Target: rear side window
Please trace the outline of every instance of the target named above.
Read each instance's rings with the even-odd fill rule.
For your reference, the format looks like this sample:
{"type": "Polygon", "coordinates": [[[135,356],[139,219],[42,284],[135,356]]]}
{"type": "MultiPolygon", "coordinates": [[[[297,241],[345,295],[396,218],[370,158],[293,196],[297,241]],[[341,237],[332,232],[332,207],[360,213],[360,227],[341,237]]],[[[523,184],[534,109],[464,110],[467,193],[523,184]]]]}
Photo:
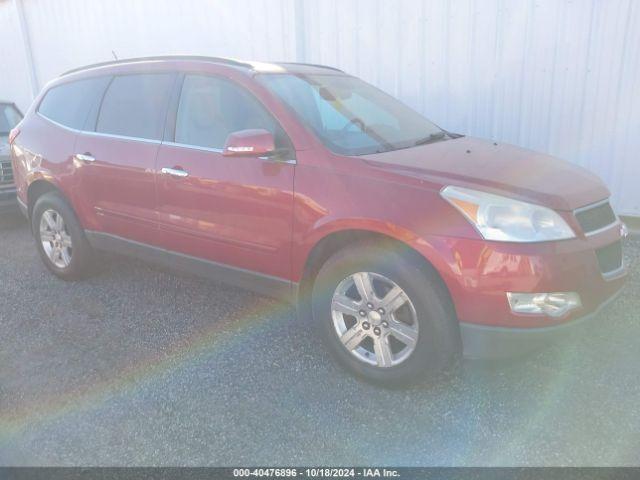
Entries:
{"type": "Polygon", "coordinates": [[[251,129],[265,129],[273,134],[276,148],[284,150],[290,155],[293,150],[287,136],[279,124],[254,96],[230,81],[215,77],[198,75],[187,75],[184,80],[176,121],[175,142],[196,146],[222,149],[229,134],[240,130],[251,129]]]}
{"type": "Polygon", "coordinates": [[[167,105],[175,74],[168,73],[166,74],[147,74],[119,76],[114,78],[105,94],[100,110],[96,127],[96,132],[155,140],[160,140],[164,126],[167,105]]]}
{"type": "Polygon", "coordinates": [[[48,91],[40,104],[38,112],[51,120],[68,127],[76,129],[83,129],[87,117],[90,109],[103,93],[109,81],[110,77],[98,77],[66,83],[52,88],[48,91]]]}

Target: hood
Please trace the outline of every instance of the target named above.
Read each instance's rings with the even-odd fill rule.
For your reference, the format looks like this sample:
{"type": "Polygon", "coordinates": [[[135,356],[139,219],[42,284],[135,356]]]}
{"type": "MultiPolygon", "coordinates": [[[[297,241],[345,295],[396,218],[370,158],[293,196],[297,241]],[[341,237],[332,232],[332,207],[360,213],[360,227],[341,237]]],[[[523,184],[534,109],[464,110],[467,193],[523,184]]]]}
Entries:
{"type": "Polygon", "coordinates": [[[583,168],[551,156],[506,144],[497,144],[469,136],[416,147],[360,157],[373,166],[434,183],[438,186],[454,185],[483,190],[561,210],[572,210],[607,198],[610,192],[597,176],[583,168]]]}

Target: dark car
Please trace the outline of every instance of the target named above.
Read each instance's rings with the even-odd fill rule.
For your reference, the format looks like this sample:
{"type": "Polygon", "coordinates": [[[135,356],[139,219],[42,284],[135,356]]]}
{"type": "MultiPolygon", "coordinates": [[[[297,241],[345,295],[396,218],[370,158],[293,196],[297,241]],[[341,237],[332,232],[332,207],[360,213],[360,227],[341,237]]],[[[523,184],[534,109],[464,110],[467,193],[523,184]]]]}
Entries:
{"type": "Polygon", "coordinates": [[[165,57],[114,62],[72,71],[51,82],[34,102],[21,125],[12,133],[12,149],[19,201],[25,214],[31,219],[37,249],[49,270],[68,281],[85,276],[94,249],[111,250],[184,269],[297,302],[301,316],[312,317],[316,332],[342,364],[366,378],[386,383],[407,382],[448,367],[460,356],[493,356],[521,352],[557,337],[560,332],[590,317],[619,293],[626,275],[621,246],[626,231],[609,204],[609,191],[597,176],[579,167],[536,152],[447,132],[389,95],[342,71],[316,65],[244,62],[214,58],[165,57]]]}
{"type": "Polygon", "coordinates": [[[0,102],[0,212],[11,210],[16,210],[16,192],[10,156],[9,145],[9,136],[10,132],[22,119],[22,114],[15,104],[7,102],[0,102]]]}

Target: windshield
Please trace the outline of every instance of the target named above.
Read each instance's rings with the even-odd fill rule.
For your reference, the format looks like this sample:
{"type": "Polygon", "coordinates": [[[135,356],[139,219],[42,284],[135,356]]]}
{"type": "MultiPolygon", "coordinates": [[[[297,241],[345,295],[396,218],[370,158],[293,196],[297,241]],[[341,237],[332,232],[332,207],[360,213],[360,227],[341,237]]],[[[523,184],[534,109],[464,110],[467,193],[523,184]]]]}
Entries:
{"type": "Polygon", "coordinates": [[[11,130],[20,122],[21,116],[17,109],[13,105],[9,104],[0,104],[0,135],[8,135],[11,130]]]}
{"type": "Polygon", "coordinates": [[[288,105],[307,126],[311,128],[323,143],[335,153],[346,155],[360,155],[401,149],[445,139],[447,134],[438,127],[399,101],[356,77],[333,75],[264,74],[259,76],[261,82],[288,105]]]}

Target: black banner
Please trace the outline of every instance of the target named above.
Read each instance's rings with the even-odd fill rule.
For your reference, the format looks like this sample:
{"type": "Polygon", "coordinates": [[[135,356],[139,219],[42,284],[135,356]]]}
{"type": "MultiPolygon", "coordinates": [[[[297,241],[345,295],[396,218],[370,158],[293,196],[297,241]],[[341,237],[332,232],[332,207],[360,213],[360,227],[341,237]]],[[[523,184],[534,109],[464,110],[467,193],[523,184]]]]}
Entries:
{"type": "Polygon", "coordinates": [[[455,468],[357,467],[248,467],[226,468],[136,468],[28,467],[0,467],[0,480],[65,480],[108,479],[165,480],[182,479],[193,480],[258,478],[267,479],[286,479],[290,478],[313,479],[333,478],[392,479],[418,479],[495,480],[564,479],[579,480],[602,479],[612,480],[616,479],[631,480],[640,479],[640,468],[584,468],[542,467],[504,468],[455,468]]]}

